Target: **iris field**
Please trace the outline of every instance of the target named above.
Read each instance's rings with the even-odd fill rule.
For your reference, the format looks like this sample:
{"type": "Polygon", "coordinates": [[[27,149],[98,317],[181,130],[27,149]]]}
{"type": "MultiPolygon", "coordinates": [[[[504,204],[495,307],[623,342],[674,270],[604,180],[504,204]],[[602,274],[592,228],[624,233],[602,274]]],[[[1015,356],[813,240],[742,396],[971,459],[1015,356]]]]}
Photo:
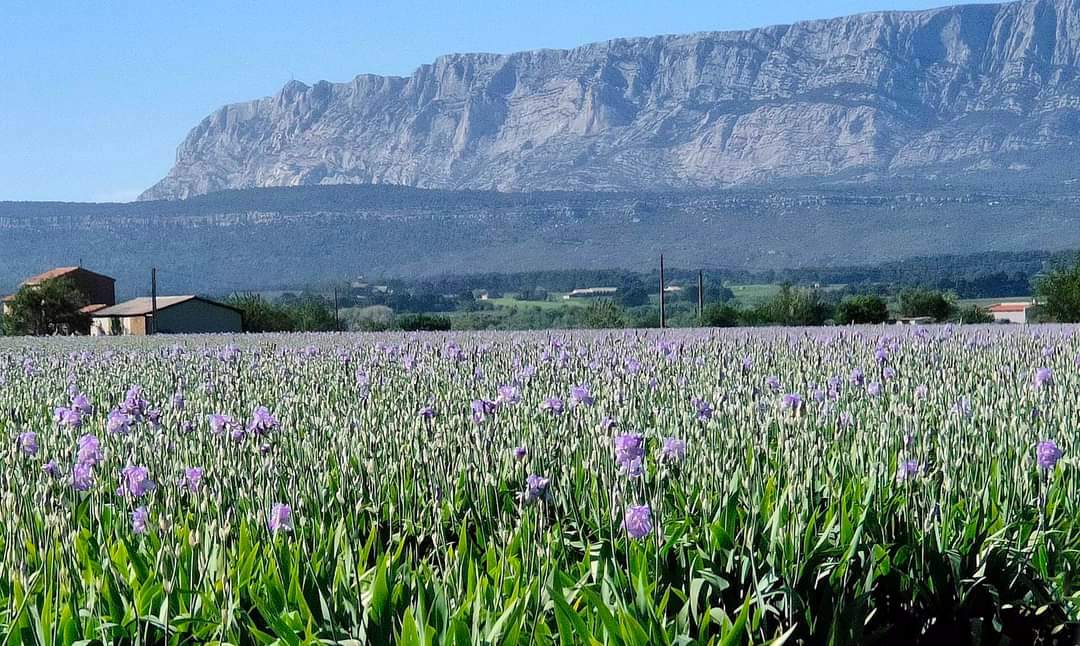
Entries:
{"type": "Polygon", "coordinates": [[[9,644],[144,643],[319,644],[568,644],[1073,643],[1080,617],[1080,507],[1076,461],[1080,408],[1080,336],[1070,327],[871,327],[582,333],[418,334],[0,340],[0,496],[0,630],[9,644]]]}

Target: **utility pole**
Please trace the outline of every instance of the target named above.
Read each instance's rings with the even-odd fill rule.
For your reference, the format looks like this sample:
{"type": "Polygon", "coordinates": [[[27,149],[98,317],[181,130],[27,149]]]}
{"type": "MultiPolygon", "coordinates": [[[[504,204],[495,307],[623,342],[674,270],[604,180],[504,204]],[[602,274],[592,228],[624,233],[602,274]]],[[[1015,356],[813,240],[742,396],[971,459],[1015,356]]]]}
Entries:
{"type": "Polygon", "coordinates": [[[335,331],[340,331],[341,329],[340,321],[339,316],[339,308],[338,291],[336,285],[334,288],[334,305],[335,327],[335,331]]]}
{"type": "Polygon", "coordinates": [[[703,318],[704,293],[703,292],[703,271],[699,269],[698,282],[698,312],[697,310],[699,325],[703,318]]]}
{"type": "Polygon", "coordinates": [[[149,334],[156,334],[157,330],[157,325],[156,321],[157,317],[157,272],[156,268],[152,268],[151,275],[151,317],[149,334]]]}
{"type": "Polygon", "coordinates": [[[659,296],[659,318],[660,328],[666,328],[665,305],[665,283],[664,258],[661,253],[660,258],[659,296]]]}

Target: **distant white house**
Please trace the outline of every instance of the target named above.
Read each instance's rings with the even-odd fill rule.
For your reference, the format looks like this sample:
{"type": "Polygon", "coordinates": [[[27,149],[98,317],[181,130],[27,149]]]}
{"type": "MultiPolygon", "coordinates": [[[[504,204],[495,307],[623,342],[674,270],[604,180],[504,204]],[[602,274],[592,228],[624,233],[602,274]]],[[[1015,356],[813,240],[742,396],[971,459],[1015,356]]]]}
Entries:
{"type": "Polygon", "coordinates": [[[579,298],[593,298],[607,296],[611,296],[617,293],[618,288],[614,287],[592,287],[588,288],[579,288],[573,290],[564,296],[564,299],[579,298]]]}
{"type": "Polygon", "coordinates": [[[1024,301],[1020,302],[1005,302],[992,305],[989,310],[993,317],[995,322],[1002,323],[1009,323],[1024,324],[1034,322],[1035,318],[1038,313],[1038,304],[1032,301],[1024,301]]]}

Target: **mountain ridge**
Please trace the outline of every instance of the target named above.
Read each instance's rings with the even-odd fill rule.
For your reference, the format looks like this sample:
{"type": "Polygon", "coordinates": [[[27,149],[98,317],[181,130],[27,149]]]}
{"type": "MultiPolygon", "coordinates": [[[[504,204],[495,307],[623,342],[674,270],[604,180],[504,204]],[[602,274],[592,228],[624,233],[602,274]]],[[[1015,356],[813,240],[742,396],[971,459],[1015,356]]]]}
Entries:
{"type": "Polygon", "coordinates": [[[1080,7],[1078,0],[1023,0],[1011,3],[962,5],[921,11],[874,12],[744,30],[611,39],[574,48],[443,55],[406,77],[361,74],[344,83],[290,81],[275,95],[219,108],[197,125],[179,146],[174,169],[140,199],[178,199],[223,189],[346,183],[382,183],[440,189],[547,190],[652,190],[716,188],[810,178],[920,178],[976,176],[989,169],[1019,173],[1056,164],[1054,149],[1073,146],[1080,138],[1080,7]]]}

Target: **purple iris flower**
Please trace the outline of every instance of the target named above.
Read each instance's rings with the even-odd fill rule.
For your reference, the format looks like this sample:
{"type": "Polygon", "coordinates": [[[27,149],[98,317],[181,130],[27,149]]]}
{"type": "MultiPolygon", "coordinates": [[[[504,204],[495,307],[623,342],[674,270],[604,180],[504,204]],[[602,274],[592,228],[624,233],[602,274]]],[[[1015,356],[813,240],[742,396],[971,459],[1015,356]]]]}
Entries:
{"type": "Polygon", "coordinates": [[[550,414],[553,416],[557,416],[561,415],[564,409],[564,402],[560,399],[556,397],[548,397],[541,403],[540,408],[541,410],[550,414]]]}
{"type": "Polygon", "coordinates": [[[519,446],[512,449],[512,455],[514,459],[520,462],[525,460],[528,454],[527,449],[519,446]]]}
{"type": "Polygon", "coordinates": [[[973,408],[970,399],[966,397],[961,397],[955,404],[953,410],[962,417],[969,418],[973,416],[973,408]]]}
{"type": "Polygon", "coordinates": [[[779,378],[775,376],[768,376],[765,380],[765,386],[773,392],[779,392],[781,385],[779,378]]]}
{"type": "Polygon", "coordinates": [[[223,434],[231,428],[238,426],[234,418],[228,415],[222,414],[211,414],[209,418],[211,432],[216,435],[220,435],[223,434]]]}
{"type": "Polygon", "coordinates": [[[627,374],[632,375],[636,375],[641,369],[641,363],[633,358],[628,358],[625,362],[625,370],[627,374]]]}
{"type": "Polygon", "coordinates": [[[625,468],[635,459],[639,460],[643,458],[645,451],[645,446],[644,437],[639,434],[623,434],[615,436],[613,441],[616,463],[620,466],[625,468]]]}
{"type": "Polygon", "coordinates": [[[92,467],[89,464],[79,463],[73,466],[72,475],[72,485],[75,490],[83,492],[88,490],[93,486],[94,482],[92,467]]]}
{"type": "Polygon", "coordinates": [[[144,415],[150,403],[143,397],[143,389],[139,386],[133,386],[126,392],[124,400],[119,408],[120,411],[138,420],[144,415]]]}
{"type": "Polygon", "coordinates": [[[496,400],[499,404],[512,405],[519,403],[521,399],[520,390],[516,387],[512,385],[503,385],[498,387],[496,400]]]}
{"type": "Polygon", "coordinates": [[[857,386],[862,386],[865,380],[865,376],[862,370],[856,367],[850,374],[849,379],[850,383],[857,386]]]}
{"type": "Polygon", "coordinates": [[[803,401],[800,395],[793,393],[788,393],[783,396],[782,401],[782,408],[790,411],[796,413],[800,411],[803,405],[803,401]]]}
{"type": "Polygon", "coordinates": [[[122,435],[128,434],[131,430],[131,426],[133,422],[132,416],[118,409],[114,409],[109,415],[106,424],[107,431],[111,434],[122,435]]]}
{"type": "Polygon", "coordinates": [[[182,412],[185,407],[185,400],[184,395],[180,392],[176,392],[172,397],[171,404],[174,411],[178,412],[182,412]]]}
{"type": "Polygon", "coordinates": [[[916,460],[905,460],[899,465],[896,476],[897,481],[901,482],[906,481],[916,476],[920,467],[916,460]]]}
{"type": "Polygon", "coordinates": [[[430,420],[436,418],[436,411],[432,406],[428,405],[421,408],[418,413],[420,417],[426,420],[430,420]]]}
{"type": "Polygon", "coordinates": [[[628,506],[624,516],[623,527],[629,536],[636,540],[645,538],[652,532],[653,528],[651,509],[648,505],[628,506]]]}
{"type": "Polygon", "coordinates": [[[71,399],[71,409],[78,411],[82,415],[93,415],[94,407],[85,394],[75,394],[71,399]]]}
{"type": "Polygon", "coordinates": [[[135,534],[145,534],[148,532],[149,514],[145,507],[141,506],[135,509],[131,514],[132,522],[132,529],[135,534]]]}
{"type": "Polygon", "coordinates": [[[38,453],[39,447],[36,432],[28,431],[19,434],[17,437],[17,443],[21,452],[28,456],[34,456],[38,453]]]}
{"type": "Polygon", "coordinates": [[[879,397],[882,393],[882,387],[881,383],[875,381],[869,383],[866,387],[866,391],[869,396],[874,397],[879,397]]]}
{"type": "Polygon", "coordinates": [[[525,502],[532,502],[540,500],[547,500],[548,496],[549,479],[531,473],[526,480],[526,489],[524,495],[525,502]]]}
{"type": "Polygon", "coordinates": [[[82,415],[79,409],[75,408],[59,407],[54,410],[54,418],[56,422],[63,426],[67,426],[75,429],[82,427],[82,415]]]}
{"type": "Polygon", "coordinates": [[[92,467],[98,464],[102,459],[100,444],[99,440],[93,435],[84,435],[77,439],[77,454],[76,463],[92,467]]]}
{"type": "Polygon", "coordinates": [[[891,367],[885,367],[882,372],[882,376],[884,381],[890,381],[896,377],[896,371],[891,367]]]}
{"type": "Polygon", "coordinates": [[[878,347],[875,351],[875,359],[878,364],[882,364],[886,363],[888,359],[888,355],[887,350],[883,347],[878,347]]]}
{"type": "Polygon", "coordinates": [[[712,407],[708,402],[701,398],[694,398],[691,402],[695,410],[697,420],[703,422],[708,422],[712,417],[714,412],[712,407]]]}
{"type": "Polygon", "coordinates": [[[61,476],[61,469],[55,460],[50,460],[42,466],[42,470],[45,474],[54,479],[59,479],[61,476]]]}
{"type": "Polygon", "coordinates": [[[1050,368],[1040,367],[1035,372],[1033,379],[1033,383],[1036,388],[1048,387],[1053,385],[1053,374],[1050,368]]]}
{"type": "Polygon", "coordinates": [[[264,406],[257,406],[252,413],[252,418],[248,425],[248,431],[260,436],[266,435],[280,428],[280,422],[275,416],[271,414],[268,408],[264,406]]]}
{"type": "Polygon", "coordinates": [[[290,532],[293,530],[292,513],[290,506],[280,503],[274,503],[271,508],[268,520],[268,528],[272,533],[285,532],[290,532]]]}
{"type": "Polygon", "coordinates": [[[1038,466],[1042,469],[1047,470],[1053,469],[1064,453],[1059,448],[1052,440],[1046,440],[1038,443],[1036,450],[1038,466]]]}
{"type": "Polygon", "coordinates": [[[204,472],[202,468],[194,467],[186,468],[180,484],[181,488],[186,490],[192,493],[196,493],[200,488],[204,472]]]}
{"type": "Polygon", "coordinates": [[[155,429],[160,428],[160,424],[162,416],[162,410],[155,408],[147,411],[146,414],[146,419],[155,429]]]}
{"type": "Polygon", "coordinates": [[[815,402],[820,403],[824,401],[826,397],[826,393],[818,388],[813,390],[812,397],[815,402]]]}
{"type": "Polygon", "coordinates": [[[477,424],[483,423],[489,415],[493,415],[497,410],[498,405],[493,401],[481,399],[471,401],[470,408],[473,421],[477,424]]]}
{"type": "Polygon", "coordinates": [[[927,399],[929,392],[928,385],[922,384],[915,388],[914,393],[915,398],[921,400],[927,399]]]}
{"type": "Polygon", "coordinates": [[[581,385],[573,386],[570,392],[570,398],[573,405],[582,405],[590,408],[594,403],[594,399],[588,386],[582,383],[581,385]]]}
{"type": "Polygon", "coordinates": [[[743,358],[741,366],[743,373],[748,373],[752,370],[753,363],[752,359],[748,356],[743,358]]]}
{"type": "Polygon", "coordinates": [[[129,496],[137,498],[147,495],[156,488],[156,484],[150,479],[148,471],[145,467],[139,466],[128,466],[123,469],[121,473],[121,484],[115,493],[120,496],[129,496]]]}
{"type": "Polygon", "coordinates": [[[667,437],[662,440],[661,451],[661,459],[668,462],[680,462],[684,460],[686,455],[687,445],[685,441],[675,437],[667,437]]]}

